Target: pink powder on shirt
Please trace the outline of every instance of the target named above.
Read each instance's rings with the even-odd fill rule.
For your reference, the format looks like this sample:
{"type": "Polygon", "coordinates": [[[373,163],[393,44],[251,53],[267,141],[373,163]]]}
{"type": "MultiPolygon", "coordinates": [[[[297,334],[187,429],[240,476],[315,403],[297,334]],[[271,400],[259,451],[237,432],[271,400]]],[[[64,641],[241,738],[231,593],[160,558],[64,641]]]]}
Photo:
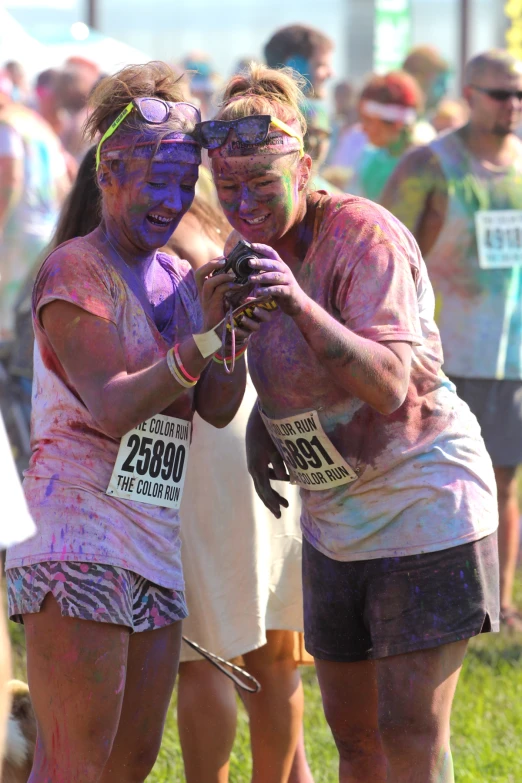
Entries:
{"type": "MultiPolygon", "coordinates": [[[[105,495],[120,443],[102,431],[73,387],[53,350],[40,321],[39,314],[44,305],[58,299],[70,302],[91,313],[112,322],[117,326],[129,374],[157,362],[177,340],[200,329],[201,314],[195,279],[188,263],[160,253],[157,258],[172,280],[172,319],[162,334],[146,314],[138,299],[115,268],[84,237],[67,242],[46,259],[36,281],[33,298],[33,317],[36,337],[33,400],[32,458],[24,482],[27,501],[39,531],[31,540],[8,550],[7,568],[40,562],[61,560],[112,565],[130,570],[160,585],[174,589],[183,589],[180,549],[178,512],[171,509],[113,498],[105,495]]],[[[193,414],[193,394],[187,391],[162,413],[190,421],[193,414]]],[[[103,346],[92,346],[100,351],[103,358],[103,346]]]]}
{"type": "Polygon", "coordinates": [[[441,370],[443,358],[439,335],[434,319],[434,296],[423,259],[411,234],[386,210],[369,201],[348,195],[327,198],[322,223],[300,267],[293,270],[298,283],[307,295],[351,331],[374,342],[397,341],[412,343],[411,378],[405,403],[393,414],[383,415],[336,383],[335,374],[322,364],[310,348],[292,318],[280,311],[250,341],[248,364],[263,412],[275,420],[316,410],[326,434],[351,467],[359,472],[359,480],[336,488],[317,491],[303,490],[302,532],[317,549],[337,560],[359,560],[440,550],[480,538],[494,531],[498,525],[494,474],[476,420],[441,370]]]}

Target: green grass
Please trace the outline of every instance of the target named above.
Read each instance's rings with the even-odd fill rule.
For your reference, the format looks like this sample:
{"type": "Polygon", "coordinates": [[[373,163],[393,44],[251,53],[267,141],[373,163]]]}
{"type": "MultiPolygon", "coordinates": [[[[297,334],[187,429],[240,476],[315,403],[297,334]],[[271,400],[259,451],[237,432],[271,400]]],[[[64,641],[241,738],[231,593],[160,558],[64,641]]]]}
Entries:
{"type": "MultiPolygon", "coordinates": [[[[453,749],[457,783],[520,783],[522,779],[522,637],[503,635],[485,635],[471,642],[458,687],[453,714],[453,749]]],[[[322,713],[319,690],[313,667],[306,667],[302,670],[306,699],[305,729],[307,752],[316,783],[337,783],[337,754],[322,713]]],[[[149,779],[150,783],[180,783],[184,780],[180,749],[176,727],[174,696],[159,758],[149,779]]],[[[230,783],[249,783],[251,770],[247,719],[244,709],[240,704],[237,736],[231,761],[230,783]]],[[[10,629],[13,646],[15,676],[25,679],[25,661],[23,631],[21,627],[10,623],[10,629]]]]}

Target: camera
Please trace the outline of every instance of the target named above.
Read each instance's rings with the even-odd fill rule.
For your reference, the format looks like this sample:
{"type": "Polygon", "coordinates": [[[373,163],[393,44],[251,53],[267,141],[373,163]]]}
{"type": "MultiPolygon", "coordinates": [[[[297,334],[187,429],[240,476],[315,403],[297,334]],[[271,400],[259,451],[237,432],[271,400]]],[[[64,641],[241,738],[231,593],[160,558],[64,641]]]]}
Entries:
{"type": "Polygon", "coordinates": [[[254,271],[250,264],[251,259],[261,258],[264,256],[254,249],[251,244],[241,239],[231,251],[226,258],[226,264],[218,273],[233,271],[235,275],[235,283],[242,284],[248,283],[250,274],[254,271]]]}

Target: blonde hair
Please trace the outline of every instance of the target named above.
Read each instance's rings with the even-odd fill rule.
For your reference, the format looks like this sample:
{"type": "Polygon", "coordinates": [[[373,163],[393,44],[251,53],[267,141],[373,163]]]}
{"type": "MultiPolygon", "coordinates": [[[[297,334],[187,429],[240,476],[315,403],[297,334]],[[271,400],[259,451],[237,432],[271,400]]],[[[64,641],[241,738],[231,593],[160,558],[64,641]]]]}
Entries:
{"type": "MultiPolygon", "coordinates": [[[[92,112],[84,125],[84,134],[93,141],[98,133],[103,134],[122,110],[135,98],[146,97],[155,97],[172,102],[184,101],[184,94],[180,82],[183,77],[176,73],[163,61],[152,61],[145,64],[127,66],[114,75],[106,77],[100,81],[91,94],[89,102],[92,112]]],[[[157,127],[159,137],[170,131],[180,129],[191,131],[180,119],[172,116],[160,126],[153,126],[142,120],[137,112],[132,112],[123,122],[125,129],[137,132],[146,130],[150,133],[152,128],[157,127]]]]}
{"type": "Polygon", "coordinates": [[[245,70],[231,78],[226,87],[215,120],[231,120],[257,114],[271,114],[287,124],[298,123],[304,137],[308,125],[300,107],[305,100],[302,90],[307,81],[290,68],[273,69],[252,61],[245,70]]]}

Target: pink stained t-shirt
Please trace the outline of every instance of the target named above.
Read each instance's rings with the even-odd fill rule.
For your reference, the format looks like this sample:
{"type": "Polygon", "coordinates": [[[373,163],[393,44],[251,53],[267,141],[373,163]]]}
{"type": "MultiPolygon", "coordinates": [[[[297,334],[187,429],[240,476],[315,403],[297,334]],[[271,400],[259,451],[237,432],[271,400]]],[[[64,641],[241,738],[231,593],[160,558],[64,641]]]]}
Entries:
{"type": "MultiPolygon", "coordinates": [[[[172,279],[172,317],[161,334],[121,275],[85,237],[65,244],[46,259],[36,280],[33,297],[33,319],[36,335],[34,373],[32,424],[32,457],[24,481],[25,495],[39,532],[31,539],[8,550],[6,568],[17,567],[40,562],[65,560],[108,564],[128,569],[162,586],[180,590],[184,588],[180,555],[179,514],[175,510],[108,496],[106,492],[119,448],[119,440],[108,436],[100,428],[68,379],[43,329],[39,315],[43,306],[57,299],[68,301],[89,312],[114,323],[118,328],[129,374],[148,367],[165,355],[174,342],[201,329],[201,311],[194,277],[188,262],[159,253],[157,259],[172,279]]],[[[193,392],[187,391],[162,413],[190,421],[193,415],[193,392]]]]}
{"type": "Polygon", "coordinates": [[[384,416],[340,386],[333,375],[316,357],[292,319],[281,311],[250,340],[249,367],[264,415],[277,420],[315,410],[330,441],[359,476],[353,483],[317,491],[301,490],[303,505],[301,521],[304,536],[315,547],[330,558],[347,561],[409,555],[445,549],[478,539],[495,531],[498,524],[495,482],[491,462],[484,445],[476,419],[441,370],[442,352],[438,330],[434,321],[434,294],[418,247],[408,230],[385,209],[365,199],[347,195],[324,197],[324,216],[305,258],[295,275],[302,289],[338,321],[357,334],[372,341],[403,341],[412,344],[411,378],[405,403],[393,414],[384,416]]]}

